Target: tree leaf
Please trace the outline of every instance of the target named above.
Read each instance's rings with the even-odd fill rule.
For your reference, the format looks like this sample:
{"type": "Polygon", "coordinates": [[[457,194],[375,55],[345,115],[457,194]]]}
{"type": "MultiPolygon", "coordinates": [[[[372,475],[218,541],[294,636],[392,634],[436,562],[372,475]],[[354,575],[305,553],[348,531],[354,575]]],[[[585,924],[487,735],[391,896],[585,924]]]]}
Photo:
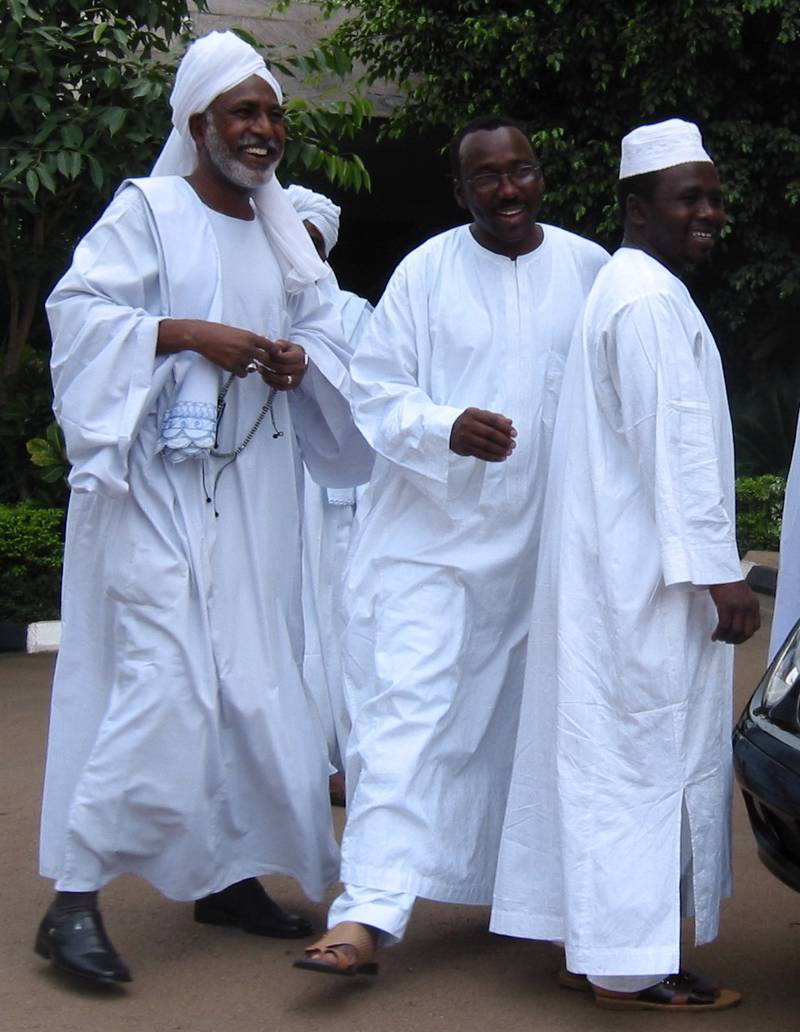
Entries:
{"type": "Polygon", "coordinates": [[[25,175],[25,179],[28,190],[33,199],[35,200],[39,189],[39,178],[37,174],[33,169],[29,169],[25,175]]]}

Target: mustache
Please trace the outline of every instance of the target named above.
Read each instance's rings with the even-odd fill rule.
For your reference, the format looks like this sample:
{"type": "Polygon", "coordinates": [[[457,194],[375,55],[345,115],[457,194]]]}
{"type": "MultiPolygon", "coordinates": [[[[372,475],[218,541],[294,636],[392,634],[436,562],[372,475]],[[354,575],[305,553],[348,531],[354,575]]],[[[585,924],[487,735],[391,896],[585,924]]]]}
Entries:
{"type": "Polygon", "coordinates": [[[279,144],[272,138],[263,139],[256,136],[249,136],[241,140],[236,149],[243,149],[252,146],[257,146],[266,150],[270,155],[279,153],[280,149],[279,144]]]}

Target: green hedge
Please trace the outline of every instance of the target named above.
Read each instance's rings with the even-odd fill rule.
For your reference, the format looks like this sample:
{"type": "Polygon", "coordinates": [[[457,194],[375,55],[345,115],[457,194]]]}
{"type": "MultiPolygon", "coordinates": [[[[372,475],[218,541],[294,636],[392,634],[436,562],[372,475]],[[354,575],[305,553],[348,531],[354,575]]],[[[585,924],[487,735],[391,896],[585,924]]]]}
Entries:
{"type": "Polygon", "coordinates": [[[40,620],[59,619],[61,568],[63,556],[63,510],[56,508],[43,508],[27,503],[15,505],[0,505],[0,622],[26,623],[40,620]]]}
{"type": "MultiPolygon", "coordinates": [[[[41,508],[26,502],[16,505],[0,505],[0,622],[26,623],[40,620],[57,619],[59,615],[61,570],[63,554],[63,510],[56,508],[41,508]]],[[[785,489],[785,479],[774,474],[756,477],[739,477],[736,481],[738,545],[742,555],[751,550],[777,550],[779,546],[782,506],[785,489]]]]}
{"type": "Polygon", "coordinates": [[[739,477],[736,481],[737,523],[737,536],[740,554],[744,555],[748,550],[762,550],[775,551],[779,550],[782,512],[786,483],[785,477],[768,474],[755,477],[739,477]]]}

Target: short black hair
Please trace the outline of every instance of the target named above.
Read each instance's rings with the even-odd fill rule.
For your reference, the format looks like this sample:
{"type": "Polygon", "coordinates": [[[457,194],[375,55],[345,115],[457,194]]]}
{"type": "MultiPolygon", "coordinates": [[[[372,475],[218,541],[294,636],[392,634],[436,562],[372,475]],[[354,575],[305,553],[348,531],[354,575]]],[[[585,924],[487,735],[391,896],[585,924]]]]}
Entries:
{"type": "Polygon", "coordinates": [[[529,124],[502,114],[492,114],[479,116],[471,120],[458,131],[451,141],[449,148],[450,165],[453,177],[456,181],[461,179],[460,146],[465,137],[477,131],[486,130],[490,131],[501,128],[511,128],[519,130],[530,143],[531,131],[529,124]]]}
{"type": "Polygon", "coordinates": [[[632,176],[619,180],[617,187],[617,198],[623,222],[626,216],[626,207],[627,197],[632,194],[648,201],[652,201],[654,196],[659,176],[659,171],[651,171],[632,176]]]}

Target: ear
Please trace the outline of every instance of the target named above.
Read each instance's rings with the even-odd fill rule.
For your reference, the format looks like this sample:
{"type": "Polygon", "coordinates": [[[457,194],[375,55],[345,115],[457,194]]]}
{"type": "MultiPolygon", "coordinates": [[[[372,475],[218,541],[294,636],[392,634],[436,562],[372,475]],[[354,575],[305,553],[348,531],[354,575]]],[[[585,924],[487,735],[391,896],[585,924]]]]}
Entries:
{"type": "Polygon", "coordinates": [[[631,193],[626,196],[625,201],[625,221],[630,223],[635,226],[640,227],[644,225],[648,220],[648,205],[646,200],[639,196],[631,193]]]}
{"type": "Polygon", "coordinates": [[[192,114],[189,119],[188,125],[191,136],[198,149],[205,146],[205,118],[204,114],[192,114]]]}
{"type": "Polygon", "coordinates": [[[458,206],[465,210],[469,210],[468,205],[466,202],[464,195],[463,185],[460,179],[453,179],[453,191],[455,200],[458,206]]]}

